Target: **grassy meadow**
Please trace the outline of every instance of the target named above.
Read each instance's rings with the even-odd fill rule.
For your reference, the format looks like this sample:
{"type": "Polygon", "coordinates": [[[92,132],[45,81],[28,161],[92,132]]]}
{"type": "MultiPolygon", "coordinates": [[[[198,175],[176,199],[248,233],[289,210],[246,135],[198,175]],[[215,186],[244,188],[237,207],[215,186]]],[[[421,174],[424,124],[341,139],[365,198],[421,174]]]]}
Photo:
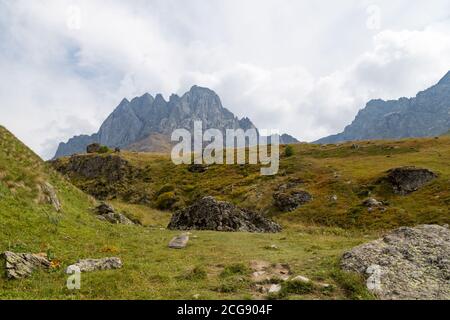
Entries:
{"type": "Polygon", "coordinates": [[[0,128],[0,251],[29,252],[45,252],[55,263],[50,271],[38,271],[28,279],[8,281],[4,278],[3,262],[0,266],[0,299],[263,299],[374,299],[365,289],[363,278],[339,271],[339,259],[344,251],[378,237],[385,231],[399,226],[426,223],[450,223],[450,137],[382,142],[360,142],[358,149],[350,144],[321,146],[302,144],[294,146],[293,156],[282,156],[279,175],[271,177],[259,176],[259,166],[212,166],[204,173],[190,173],[185,166],[174,166],[166,155],[130,153],[124,152],[119,155],[137,169],[136,177],[116,183],[107,198],[116,208],[141,221],[143,226],[114,225],[99,221],[94,214],[96,199],[82,192],[109,186],[106,181],[92,181],[79,176],[65,177],[55,171],[49,163],[45,163],[4,128],[0,128]],[[208,231],[192,231],[188,247],[183,250],[171,250],[166,245],[178,232],[166,230],[172,212],[191,203],[203,195],[211,195],[260,212],[271,217],[283,226],[283,232],[275,234],[224,233],[208,231]],[[303,275],[313,280],[314,285],[304,288],[283,287],[282,295],[266,297],[260,294],[251,280],[250,262],[256,260],[288,264],[293,275],[303,275]],[[415,165],[433,170],[440,176],[424,188],[408,196],[396,196],[381,179],[388,169],[405,165],[415,165]],[[118,256],[124,263],[123,269],[82,274],[80,290],[71,291],[66,288],[65,267],[83,258],[100,258],[118,256]],[[292,212],[282,213],[273,204],[272,194],[285,183],[293,183],[295,189],[306,190],[313,195],[314,200],[292,212]],[[38,184],[46,180],[55,187],[63,209],[58,214],[50,204],[41,203],[38,184]],[[388,202],[387,210],[370,212],[360,204],[369,196],[388,202]],[[330,200],[334,194],[338,201],[330,200]]]}

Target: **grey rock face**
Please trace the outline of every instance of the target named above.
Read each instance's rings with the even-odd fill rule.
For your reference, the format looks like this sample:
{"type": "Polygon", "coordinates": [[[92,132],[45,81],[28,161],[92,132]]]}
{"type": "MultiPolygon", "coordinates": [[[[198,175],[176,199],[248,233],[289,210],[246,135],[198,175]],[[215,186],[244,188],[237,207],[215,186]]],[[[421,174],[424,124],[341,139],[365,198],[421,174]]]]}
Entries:
{"type": "Polygon", "coordinates": [[[418,168],[414,167],[403,167],[390,170],[388,173],[387,179],[392,186],[394,192],[401,195],[405,195],[416,191],[427,183],[435,179],[437,175],[431,171],[427,169],[418,168]]]}
{"type": "Polygon", "coordinates": [[[6,275],[8,279],[19,279],[27,277],[31,275],[36,269],[41,268],[48,269],[51,263],[47,258],[43,256],[38,254],[24,253],[15,253],[7,251],[7,252],[2,253],[6,263],[6,275]]]}
{"type": "MultiPolygon", "coordinates": [[[[160,94],[153,98],[149,93],[129,101],[125,98],[104,122],[98,132],[91,136],[80,136],[72,138],[66,143],[61,143],[56,154],[55,158],[84,152],[88,144],[97,143],[113,148],[121,148],[126,149],[152,135],[157,134],[170,137],[174,129],[184,128],[192,132],[194,122],[199,120],[203,121],[204,130],[215,127],[225,133],[225,129],[240,129],[247,130],[256,126],[247,118],[239,119],[232,113],[222,106],[221,100],[216,93],[206,88],[195,86],[181,97],[173,94],[167,102],[160,94]]],[[[144,149],[141,143],[138,148],[144,149]]],[[[151,139],[147,139],[148,143],[151,143],[151,139]]]]}
{"type": "Polygon", "coordinates": [[[450,232],[448,228],[435,225],[422,225],[414,228],[402,227],[377,240],[354,248],[343,255],[341,262],[342,269],[346,271],[358,272],[368,278],[368,289],[382,299],[441,299],[446,300],[450,299],[450,232]]]}
{"type": "Polygon", "coordinates": [[[450,71],[438,84],[422,92],[418,93],[416,97],[412,98],[403,98],[391,101],[373,100],[368,103],[364,109],[360,110],[353,123],[345,128],[344,132],[318,140],[316,143],[335,143],[347,141],[367,140],[376,139],[394,139],[414,137],[431,137],[441,135],[449,130],[450,126],[450,71]]]}
{"type": "Polygon", "coordinates": [[[310,202],[313,198],[308,192],[304,191],[296,191],[286,192],[280,191],[282,192],[277,192],[273,194],[274,202],[276,207],[282,211],[286,212],[295,210],[302,205],[310,202]]]}
{"type": "Polygon", "coordinates": [[[217,201],[212,197],[204,197],[191,206],[182,210],[175,212],[168,227],[170,230],[210,230],[231,232],[235,231],[244,232],[281,232],[281,226],[257,213],[239,208],[229,203],[221,201],[217,201]]]}
{"type": "Polygon", "coordinates": [[[187,234],[183,234],[181,235],[176,237],[171,240],[168,246],[173,249],[182,249],[186,247],[188,243],[189,239],[189,237],[187,234]]]}
{"type": "Polygon", "coordinates": [[[116,257],[108,257],[110,258],[96,259],[90,259],[80,260],[75,264],[71,265],[66,269],[66,273],[70,274],[76,271],[85,272],[89,272],[105,270],[118,269],[122,268],[123,265],[121,259],[116,257]]]}

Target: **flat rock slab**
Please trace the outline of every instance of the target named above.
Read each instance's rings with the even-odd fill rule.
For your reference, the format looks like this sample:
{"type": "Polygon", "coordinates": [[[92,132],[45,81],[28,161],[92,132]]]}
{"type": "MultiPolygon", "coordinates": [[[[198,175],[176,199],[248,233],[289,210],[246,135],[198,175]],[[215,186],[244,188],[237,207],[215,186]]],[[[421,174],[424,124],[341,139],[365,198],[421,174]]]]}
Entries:
{"type": "Polygon", "coordinates": [[[176,249],[182,249],[186,247],[188,243],[189,239],[189,235],[185,234],[178,236],[173,238],[170,242],[169,244],[169,248],[176,249]]]}
{"type": "Polygon", "coordinates": [[[7,252],[2,253],[6,263],[6,275],[8,279],[19,279],[27,277],[31,275],[36,269],[41,268],[48,269],[52,263],[45,257],[45,254],[18,253],[15,253],[7,251],[7,252]]]}
{"type": "Polygon", "coordinates": [[[350,271],[359,273],[367,277],[367,288],[380,298],[389,300],[408,299],[439,299],[446,300],[450,299],[450,229],[436,225],[422,225],[414,228],[402,227],[388,234],[382,238],[354,248],[343,255],[341,262],[341,268],[346,271],[350,271]]]}
{"type": "Polygon", "coordinates": [[[81,272],[90,272],[103,270],[120,269],[123,265],[121,259],[116,257],[108,257],[110,258],[96,259],[88,259],[80,260],[75,264],[69,266],[66,270],[67,273],[72,273],[78,270],[81,272]]]}

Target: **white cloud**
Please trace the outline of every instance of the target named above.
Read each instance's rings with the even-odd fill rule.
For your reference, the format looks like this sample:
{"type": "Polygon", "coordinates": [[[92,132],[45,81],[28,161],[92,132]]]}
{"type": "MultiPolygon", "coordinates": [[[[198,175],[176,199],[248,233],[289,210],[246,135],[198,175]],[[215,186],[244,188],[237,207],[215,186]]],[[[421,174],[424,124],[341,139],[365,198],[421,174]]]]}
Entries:
{"type": "Polygon", "coordinates": [[[145,92],[156,93],[161,92],[167,97],[171,92],[182,93],[194,84],[208,86],[220,95],[225,106],[240,116],[248,116],[261,128],[277,128],[306,141],[341,131],[370,98],[395,98],[412,95],[434,83],[450,69],[450,20],[445,17],[450,8],[448,1],[435,0],[432,5],[419,1],[335,1],[320,2],[287,0],[282,3],[272,0],[260,1],[157,0],[153,1],[51,0],[44,1],[0,0],[0,121],[45,158],[52,156],[58,142],[77,134],[94,132],[123,97],[132,98],[145,92]],[[380,28],[366,28],[370,5],[380,6],[380,28]],[[71,6],[79,8],[80,17],[75,16],[71,6]]]}

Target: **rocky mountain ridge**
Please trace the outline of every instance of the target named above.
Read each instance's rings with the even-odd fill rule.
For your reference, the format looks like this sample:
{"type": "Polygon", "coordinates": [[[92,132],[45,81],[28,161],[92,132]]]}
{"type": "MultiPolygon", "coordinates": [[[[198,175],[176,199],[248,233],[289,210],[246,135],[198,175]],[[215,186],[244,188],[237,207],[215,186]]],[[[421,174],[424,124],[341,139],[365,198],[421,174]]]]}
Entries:
{"type": "Polygon", "coordinates": [[[416,97],[385,101],[380,99],[368,102],[365,108],[359,111],[354,121],[341,133],[323,138],[315,142],[323,144],[343,142],[347,141],[389,139],[395,139],[417,137],[428,137],[439,136],[449,131],[450,125],[450,72],[448,72],[437,84],[426,90],[418,93],[416,97]]]}

